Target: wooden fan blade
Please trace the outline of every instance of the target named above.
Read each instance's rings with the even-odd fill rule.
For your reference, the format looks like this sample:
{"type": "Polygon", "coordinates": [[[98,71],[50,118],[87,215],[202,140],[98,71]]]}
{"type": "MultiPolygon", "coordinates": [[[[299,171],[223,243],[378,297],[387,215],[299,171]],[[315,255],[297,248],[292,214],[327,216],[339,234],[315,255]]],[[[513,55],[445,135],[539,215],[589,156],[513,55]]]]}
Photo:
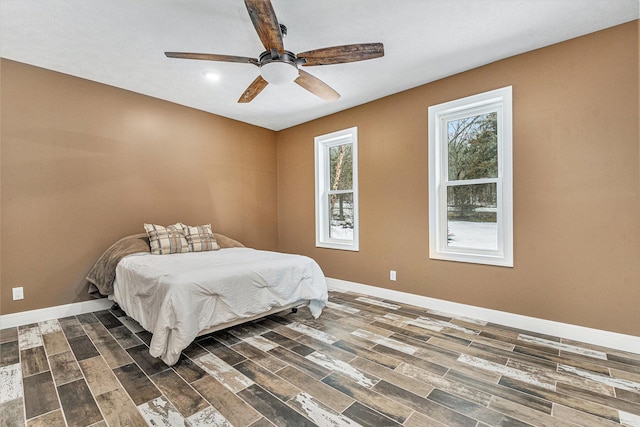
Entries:
{"type": "Polygon", "coordinates": [[[275,49],[280,53],[284,53],[283,39],[280,26],[278,22],[270,0],[245,0],[245,4],[249,13],[252,22],[262,43],[267,51],[275,49]]]}
{"type": "Polygon", "coordinates": [[[249,86],[241,96],[238,101],[238,103],[247,103],[252,101],[269,83],[259,75],[249,86]]]}
{"type": "Polygon", "coordinates": [[[318,49],[296,54],[298,58],[303,58],[307,61],[301,65],[305,66],[326,65],[353,62],[372,59],[384,56],[384,48],[382,43],[368,43],[364,44],[357,44],[337,46],[318,49]]]}
{"type": "Polygon", "coordinates": [[[258,66],[260,61],[254,58],[226,55],[199,53],[177,52],[165,52],[165,55],[170,58],[189,59],[199,60],[216,61],[228,62],[243,63],[247,63],[252,64],[258,66]]]}
{"type": "Polygon", "coordinates": [[[327,101],[334,101],[340,98],[340,95],[328,85],[312,75],[302,70],[299,70],[299,76],[295,79],[295,83],[317,96],[327,101]]]}

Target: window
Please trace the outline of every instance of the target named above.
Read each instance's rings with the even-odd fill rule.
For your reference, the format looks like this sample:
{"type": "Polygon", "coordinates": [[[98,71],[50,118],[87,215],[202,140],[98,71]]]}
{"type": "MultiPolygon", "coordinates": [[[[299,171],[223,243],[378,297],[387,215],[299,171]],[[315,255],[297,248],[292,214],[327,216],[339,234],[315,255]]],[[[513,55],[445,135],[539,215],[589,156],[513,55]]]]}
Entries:
{"type": "Polygon", "coordinates": [[[316,204],[316,246],[320,247],[358,251],[359,248],[358,227],[357,158],[357,127],[319,136],[315,138],[316,204]]]}
{"type": "Polygon", "coordinates": [[[513,267],[512,137],[512,87],[507,87],[477,95],[429,107],[429,209],[430,257],[436,259],[513,267]]]}

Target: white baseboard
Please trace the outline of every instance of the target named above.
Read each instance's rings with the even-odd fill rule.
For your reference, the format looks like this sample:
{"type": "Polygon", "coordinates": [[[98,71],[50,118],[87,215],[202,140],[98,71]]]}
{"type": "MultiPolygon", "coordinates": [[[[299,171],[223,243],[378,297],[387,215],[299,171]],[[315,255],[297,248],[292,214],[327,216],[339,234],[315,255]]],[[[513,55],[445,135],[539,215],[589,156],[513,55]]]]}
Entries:
{"type": "Polygon", "coordinates": [[[0,329],[25,325],[38,322],[66,317],[107,309],[113,305],[113,302],[106,298],[98,299],[39,309],[15,313],[4,315],[0,315],[0,329]]]}
{"type": "Polygon", "coordinates": [[[543,334],[559,337],[630,352],[640,354],[640,337],[628,335],[542,319],[448,301],[382,288],[327,277],[327,283],[330,289],[341,291],[350,291],[355,292],[447,313],[456,316],[462,316],[543,334]]]}

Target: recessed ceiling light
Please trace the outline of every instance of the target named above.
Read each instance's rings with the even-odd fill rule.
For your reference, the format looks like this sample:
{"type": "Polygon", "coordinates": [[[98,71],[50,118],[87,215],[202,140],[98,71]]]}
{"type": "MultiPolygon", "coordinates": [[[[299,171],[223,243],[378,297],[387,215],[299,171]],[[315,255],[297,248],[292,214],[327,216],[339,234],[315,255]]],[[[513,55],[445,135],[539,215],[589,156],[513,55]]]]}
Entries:
{"type": "Polygon", "coordinates": [[[220,77],[220,76],[217,72],[209,70],[208,71],[204,71],[203,74],[207,79],[214,82],[219,81],[220,77]]]}

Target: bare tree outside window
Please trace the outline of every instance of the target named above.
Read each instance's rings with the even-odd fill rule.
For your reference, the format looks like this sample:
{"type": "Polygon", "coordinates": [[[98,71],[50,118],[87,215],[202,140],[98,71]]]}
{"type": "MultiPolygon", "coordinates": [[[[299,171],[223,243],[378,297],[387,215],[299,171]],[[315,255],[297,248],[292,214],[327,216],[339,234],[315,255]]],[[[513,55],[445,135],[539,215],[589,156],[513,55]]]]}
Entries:
{"type": "Polygon", "coordinates": [[[498,174],[498,153],[497,114],[493,112],[447,121],[448,174],[449,184],[447,190],[448,246],[496,250],[498,241],[497,230],[497,188],[495,183],[474,184],[468,181],[489,178],[496,178],[498,174]]]}

